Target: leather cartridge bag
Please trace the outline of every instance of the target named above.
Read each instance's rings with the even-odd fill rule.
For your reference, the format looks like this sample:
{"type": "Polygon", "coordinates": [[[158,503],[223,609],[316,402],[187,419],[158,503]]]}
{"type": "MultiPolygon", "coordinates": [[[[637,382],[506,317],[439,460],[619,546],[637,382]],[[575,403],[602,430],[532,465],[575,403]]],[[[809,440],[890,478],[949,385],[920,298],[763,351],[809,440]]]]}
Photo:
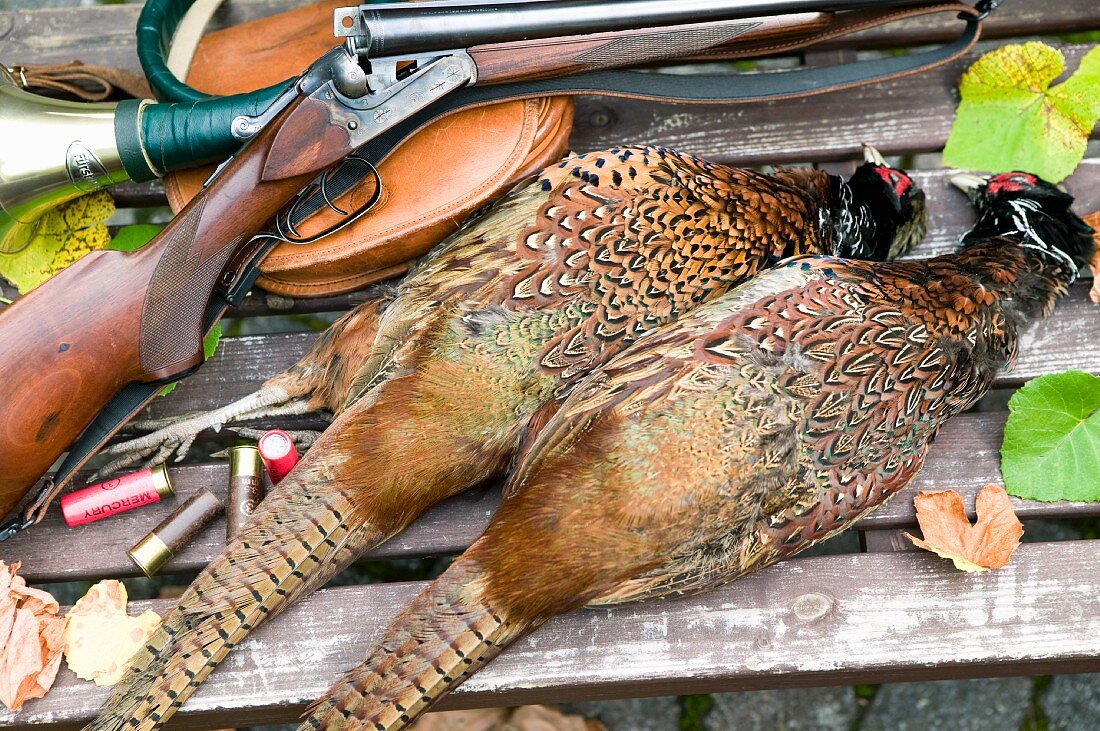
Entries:
{"type": "MultiPolygon", "coordinates": [[[[435,122],[405,142],[377,166],[383,187],[376,206],[360,219],[312,244],[280,244],[262,261],[259,285],[268,291],[295,297],[320,297],[351,291],[404,273],[410,263],[459,227],[469,214],[519,181],[563,157],[572,126],[572,98],[562,96],[502,102],[454,113],[435,122]]],[[[210,33],[198,45],[185,81],[202,92],[224,95],[251,91],[301,73],[313,61],[337,43],[331,32],[333,9],[349,3],[330,0],[210,33]]],[[[213,169],[208,167],[171,174],[164,181],[172,210],[178,211],[196,194],[213,169]]],[[[337,214],[327,211],[317,214],[320,227],[340,220],[337,214]]],[[[356,192],[356,197],[373,195],[373,182],[366,183],[370,190],[356,192]]]]}

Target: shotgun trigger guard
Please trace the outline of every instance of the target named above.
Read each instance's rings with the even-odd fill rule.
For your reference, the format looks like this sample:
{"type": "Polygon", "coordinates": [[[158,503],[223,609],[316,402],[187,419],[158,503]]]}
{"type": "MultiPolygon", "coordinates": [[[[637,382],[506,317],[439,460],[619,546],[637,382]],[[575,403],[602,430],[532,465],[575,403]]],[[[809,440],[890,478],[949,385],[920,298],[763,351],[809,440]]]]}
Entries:
{"type": "Polygon", "coordinates": [[[274,230],[259,235],[296,245],[304,245],[313,243],[353,223],[372,209],[378,202],[381,196],[382,184],[381,176],[374,164],[359,154],[354,153],[325,171],[307,186],[275,217],[274,230]],[[334,201],[355,187],[364,184],[370,177],[374,177],[375,185],[371,198],[356,210],[348,212],[338,207],[334,201]],[[320,211],[324,206],[345,218],[320,232],[310,236],[301,236],[297,230],[299,225],[320,211]]]}

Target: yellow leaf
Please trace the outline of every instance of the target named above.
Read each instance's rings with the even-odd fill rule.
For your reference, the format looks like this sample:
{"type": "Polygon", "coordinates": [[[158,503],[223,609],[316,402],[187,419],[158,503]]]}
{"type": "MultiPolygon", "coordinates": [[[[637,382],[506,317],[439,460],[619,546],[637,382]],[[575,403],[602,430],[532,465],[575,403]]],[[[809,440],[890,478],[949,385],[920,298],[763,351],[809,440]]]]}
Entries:
{"type": "Polygon", "coordinates": [[[17,254],[0,254],[0,274],[16,286],[20,293],[24,294],[62,269],[92,251],[106,247],[110,240],[110,235],[105,223],[115,211],[112,198],[104,191],[98,191],[75,199],[45,214],[42,218],[36,235],[25,249],[17,254]]]}
{"type": "Polygon", "coordinates": [[[119,682],[128,668],[130,659],[160,625],[162,619],[151,609],[136,617],[127,616],[127,593],[123,584],[115,580],[105,580],[96,584],[75,604],[66,617],[68,623],[64,635],[64,649],[68,667],[80,678],[94,681],[97,685],[108,686],[119,682]]]}

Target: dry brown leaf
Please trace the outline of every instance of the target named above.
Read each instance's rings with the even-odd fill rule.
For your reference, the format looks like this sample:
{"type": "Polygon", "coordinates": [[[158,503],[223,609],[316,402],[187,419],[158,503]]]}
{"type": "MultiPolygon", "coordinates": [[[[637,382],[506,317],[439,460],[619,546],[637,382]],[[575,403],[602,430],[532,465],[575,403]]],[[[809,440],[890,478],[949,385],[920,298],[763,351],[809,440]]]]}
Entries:
{"type": "Polygon", "coordinates": [[[553,707],[537,705],[522,707],[515,709],[513,714],[500,731],[606,731],[606,727],[601,722],[578,715],[568,715],[553,707]]]}
{"type": "Polygon", "coordinates": [[[62,644],[61,639],[65,622],[57,616],[59,604],[48,592],[27,587],[25,580],[17,574],[19,562],[9,566],[0,560],[0,702],[13,711],[19,711],[26,700],[43,697],[53,684],[60,665],[62,644]]]}
{"type": "Polygon", "coordinates": [[[80,678],[93,681],[98,685],[113,685],[121,679],[128,668],[130,659],[141,646],[159,627],[162,619],[151,609],[136,617],[127,616],[127,593],[123,584],[116,580],[104,580],[96,584],[75,604],[66,617],[68,623],[64,632],[64,649],[68,667],[80,678]]]}
{"type": "Polygon", "coordinates": [[[601,722],[578,715],[568,715],[553,707],[535,705],[516,708],[498,708],[430,713],[424,716],[410,727],[410,731],[607,731],[601,722]]]}
{"type": "Polygon", "coordinates": [[[1010,500],[1003,487],[987,484],[977,495],[975,507],[977,522],[972,526],[966,515],[961,495],[953,490],[918,493],[914,501],[919,525],[924,536],[923,541],[908,533],[904,533],[915,545],[952,560],[957,569],[970,572],[1000,568],[1007,564],[1023,533],[1023,527],[1015,514],[1010,500]]]}
{"type": "Polygon", "coordinates": [[[511,714],[511,709],[503,708],[491,708],[489,709],[479,709],[429,713],[420,718],[410,727],[409,731],[496,731],[500,726],[511,714]]]}
{"type": "Polygon", "coordinates": [[[1090,298],[1093,303],[1100,304],[1100,210],[1084,217],[1084,219],[1096,232],[1094,239],[1097,248],[1089,265],[1093,275],[1093,283],[1090,292],[1090,298]]]}

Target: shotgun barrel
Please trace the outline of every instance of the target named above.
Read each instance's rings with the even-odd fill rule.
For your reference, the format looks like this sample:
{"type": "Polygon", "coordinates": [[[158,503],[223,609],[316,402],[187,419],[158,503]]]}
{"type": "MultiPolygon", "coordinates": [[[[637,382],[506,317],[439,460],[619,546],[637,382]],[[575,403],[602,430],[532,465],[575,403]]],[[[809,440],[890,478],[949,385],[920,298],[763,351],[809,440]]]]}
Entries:
{"type": "Polygon", "coordinates": [[[861,9],[920,5],[918,0],[503,0],[487,3],[474,0],[431,0],[424,2],[401,2],[375,3],[336,9],[333,32],[339,37],[354,37],[359,52],[372,57],[435,52],[487,44],[618,31],[640,28],[683,25],[719,21],[823,11],[836,12],[861,9]]]}

